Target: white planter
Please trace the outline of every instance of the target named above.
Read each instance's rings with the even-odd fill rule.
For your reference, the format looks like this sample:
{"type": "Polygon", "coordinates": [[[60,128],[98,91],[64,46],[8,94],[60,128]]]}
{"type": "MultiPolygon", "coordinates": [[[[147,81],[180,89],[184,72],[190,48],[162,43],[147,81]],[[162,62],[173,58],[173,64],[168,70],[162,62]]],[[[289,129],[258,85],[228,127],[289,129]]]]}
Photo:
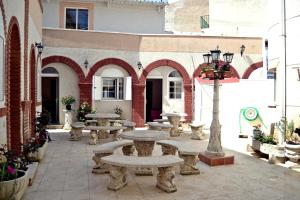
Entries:
{"type": "Polygon", "coordinates": [[[300,145],[298,144],[289,144],[285,143],[284,145],[285,151],[285,155],[290,161],[294,162],[298,162],[300,159],[300,145]]]}
{"type": "Polygon", "coordinates": [[[43,158],[48,147],[48,140],[46,140],[46,141],[42,147],[38,148],[38,150],[37,151],[33,153],[29,153],[28,155],[28,159],[31,161],[41,161],[43,158]]]}
{"type": "Polygon", "coordinates": [[[13,180],[0,182],[0,200],[6,200],[10,199],[19,200],[21,199],[28,185],[28,180],[27,173],[23,171],[21,171],[19,172],[24,173],[24,175],[18,178],[13,180]]]}

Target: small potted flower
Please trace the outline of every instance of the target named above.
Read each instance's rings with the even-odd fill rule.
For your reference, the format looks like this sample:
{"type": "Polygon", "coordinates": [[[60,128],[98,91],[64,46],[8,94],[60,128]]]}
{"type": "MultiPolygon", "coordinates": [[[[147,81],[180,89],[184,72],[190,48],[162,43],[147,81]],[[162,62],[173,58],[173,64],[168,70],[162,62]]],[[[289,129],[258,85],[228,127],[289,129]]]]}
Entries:
{"type": "Polygon", "coordinates": [[[71,110],[72,108],[71,109],[71,104],[75,103],[76,101],[74,97],[70,95],[62,97],[62,101],[61,99],[63,105],[65,105],[67,110],[71,110]]]}
{"type": "Polygon", "coordinates": [[[22,159],[21,158],[16,156],[13,152],[8,150],[6,145],[2,145],[1,147],[0,145],[0,199],[21,199],[22,196],[28,184],[28,178],[27,173],[22,170],[26,170],[25,166],[26,166],[22,159]]]}
{"type": "Polygon", "coordinates": [[[87,121],[86,120],[86,119],[85,115],[91,113],[92,111],[92,110],[88,102],[83,102],[80,106],[78,110],[78,114],[77,117],[78,121],[83,122],[87,121]]]}
{"type": "Polygon", "coordinates": [[[300,159],[300,129],[298,128],[297,127],[294,131],[294,125],[293,120],[292,122],[288,124],[288,130],[285,132],[289,133],[286,135],[286,141],[284,145],[285,151],[285,156],[291,161],[297,163],[300,159]]]}
{"type": "Polygon", "coordinates": [[[202,68],[202,70],[200,74],[201,77],[203,73],[205,76],[204,78],[213,79],[214,77],[214,69],[211,67],[206,67],[202,68]]]}

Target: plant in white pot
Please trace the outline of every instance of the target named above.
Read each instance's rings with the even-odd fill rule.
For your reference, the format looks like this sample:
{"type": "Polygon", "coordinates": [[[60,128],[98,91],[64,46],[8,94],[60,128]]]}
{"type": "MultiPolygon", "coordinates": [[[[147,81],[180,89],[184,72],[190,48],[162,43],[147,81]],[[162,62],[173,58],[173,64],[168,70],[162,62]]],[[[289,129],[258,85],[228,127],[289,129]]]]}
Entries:
{"type": "Polygon", "coordinates": [[[27,187],[28,183],[28,179],[27,174],[24,170],[27,170],[26,165],[21,158],[16,156],[13,152],[8,150],[6,145],[2,145],[0,148],[0,198],[1,200],[12,199],[17,200],[21,199],[21,198],[25,191],[27,187]]]}
{"type": "Polygon", "coordinates": [[[286,137],[286,142],[284,143],[285,151],[285,155],[290,161],[295,162],[297,163],[300,159],[300,128],[296,128],[294,131],[294,126],[291,126],[289,123],[288,128],[288,129],[286,137]]]}

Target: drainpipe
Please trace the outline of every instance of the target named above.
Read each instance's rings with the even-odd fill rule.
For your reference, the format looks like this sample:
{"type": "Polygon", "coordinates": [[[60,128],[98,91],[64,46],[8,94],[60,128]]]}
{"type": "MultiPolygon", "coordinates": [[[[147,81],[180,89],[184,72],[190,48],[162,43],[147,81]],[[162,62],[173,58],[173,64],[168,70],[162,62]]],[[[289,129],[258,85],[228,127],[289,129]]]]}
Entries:
{"type": "Polygon", "coordinates": [[[281,100],[281,134],[279,134],[278,141],[280,146],[282,146],[285,140],[286,128],[287,124],[286,115],[286,98],[287,100],[286,93],[286,2],[285,0],[281,0],[281,43],[282,51],[280,57],[280,64],[279,69],[280,69],[279,73],[280,79],[279,84],[280,82],[280,90],[281,96],[280,94],[281,100]]]}

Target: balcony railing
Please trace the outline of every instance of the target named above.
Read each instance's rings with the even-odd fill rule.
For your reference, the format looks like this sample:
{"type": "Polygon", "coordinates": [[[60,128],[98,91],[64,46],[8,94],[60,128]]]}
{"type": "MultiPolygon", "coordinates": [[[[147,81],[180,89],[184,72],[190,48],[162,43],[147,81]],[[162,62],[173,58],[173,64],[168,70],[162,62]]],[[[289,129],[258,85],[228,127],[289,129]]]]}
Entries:
{"type": "Polygon", "coordinates": [[[209,28],[209,15],[205,15],[200,17],[200,21],[201,29],[209,28]]]}

